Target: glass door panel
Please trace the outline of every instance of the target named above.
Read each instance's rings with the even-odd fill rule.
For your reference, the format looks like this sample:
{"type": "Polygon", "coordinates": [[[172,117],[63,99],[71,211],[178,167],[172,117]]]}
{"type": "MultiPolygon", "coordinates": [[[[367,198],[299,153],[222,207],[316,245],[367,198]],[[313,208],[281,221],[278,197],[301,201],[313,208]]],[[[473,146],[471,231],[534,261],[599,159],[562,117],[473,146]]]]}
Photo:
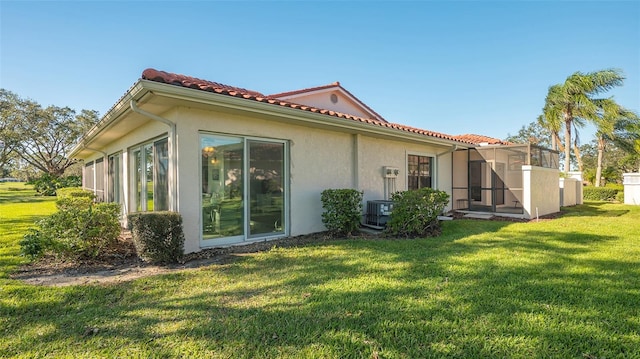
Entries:
{"type": "Polygon", "coordinates": [[[154,211],[154,163],[153,148],[152,143],[144,146],[145,179],[145,183],[146,193],[145,197],[146,201],[146,207],[143,207],[143,210],[150,211],[154,211]]]}
{"type": "Polygon", "coordinates": [[[242,139],[238,138],[207,135],[202,135],[200,142],[201,157],[202,219],[202,240],[207,240],[226,237],[244,236],[244,184],[243,180],[244,150],[244,144],[242,139]]]}
{"type": "Polygon", "coordinates": [[[249,236],[259,236],[284,232],[284,212],[284,193],[284,171],[285,167],[284,158],[285,152],[283,143],[256,141],[248,141],[249,163],[249,200],[250,205],[249,212],[249,236]]]}

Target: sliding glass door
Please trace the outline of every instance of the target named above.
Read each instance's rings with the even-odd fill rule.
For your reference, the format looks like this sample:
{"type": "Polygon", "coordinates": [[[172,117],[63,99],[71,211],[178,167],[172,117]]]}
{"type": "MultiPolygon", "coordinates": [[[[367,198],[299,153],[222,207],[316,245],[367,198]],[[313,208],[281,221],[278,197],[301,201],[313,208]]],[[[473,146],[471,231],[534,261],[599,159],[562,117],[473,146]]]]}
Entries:
{"type": "Polygon", "coordinates": [[[285,168],[284,159],[285,148],[284,143],[257,141],[250,140],[248,144],[249,152],[249,201],[250,205],[249,212],[250,223],[249,230],[249,235],[253,237],[276,233],[282,233],[284,226],[284,172],[285,168]]]}
{"type": "Polygon", "coordinates": [[[201,181],[202,193],[202,236],[203,240],[230,237],[244,238],[244,188],[243,173],[244,143],[241,138],[214,136],[202,136],[200,145],[201,153],[201,165],[202,177],[201,181]]]}
{"type": "Polygon", "coordinates": [[[202,134],[200,140],[201,172],[201,186],[202,246],[209,246],[236,243],[285,233],[286,155],[285,143],[281,141],[254,140],[236,137],[202,134]]]}

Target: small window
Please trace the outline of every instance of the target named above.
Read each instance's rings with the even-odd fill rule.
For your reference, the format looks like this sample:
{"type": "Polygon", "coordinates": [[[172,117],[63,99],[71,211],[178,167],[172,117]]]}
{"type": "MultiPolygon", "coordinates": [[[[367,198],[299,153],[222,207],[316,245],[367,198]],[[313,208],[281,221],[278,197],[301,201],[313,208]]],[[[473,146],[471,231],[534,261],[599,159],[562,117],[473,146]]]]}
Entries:
{"type": "Polygon", "coordinates": [[[432,157],[415,155],[408,155],[407,160],[408,163],[407,180],[409,190],[413,190],[425,187],[432,188],[432,157]]]}

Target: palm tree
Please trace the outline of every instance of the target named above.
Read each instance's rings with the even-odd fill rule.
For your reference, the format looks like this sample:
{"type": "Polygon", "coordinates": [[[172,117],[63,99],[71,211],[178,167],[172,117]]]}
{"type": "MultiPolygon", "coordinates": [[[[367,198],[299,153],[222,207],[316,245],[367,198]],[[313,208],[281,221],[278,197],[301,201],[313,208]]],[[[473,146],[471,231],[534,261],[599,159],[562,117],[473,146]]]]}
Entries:
{"type": "MultiPolygon", "coordinates": [[[[593,97],[616,86],[622,85],[624,78],[620,70],[612,69],[598,71],[589,73],[577,72],[569,76],[564,83],[551,86],[548,92],[540,121],[553,133],[559,133],[560,129],[564,124],[564,154],[565,158],[564,173],[568,172],[570,168],[572,141],[572,126],[576,129],[585,125],[586,122],[598,122],[599,108],[596,103],[598,100],[593,97]]],[[[579,150],[576,154],[579,159],[579,150]]]]}
{"type": "Polygon", "coordinates": [[[627,153],[637,153],[637,146],[640,141],[640,117],[635,113],[619,105],[612,98],[595,101],[601,110],[600,115],[596,123],[597,129],[596,135],[597,139],[598,151],[595,184],[596,187],[600,186],[602,174],[602,163],[607,144],[612,142],[627,153]]]}

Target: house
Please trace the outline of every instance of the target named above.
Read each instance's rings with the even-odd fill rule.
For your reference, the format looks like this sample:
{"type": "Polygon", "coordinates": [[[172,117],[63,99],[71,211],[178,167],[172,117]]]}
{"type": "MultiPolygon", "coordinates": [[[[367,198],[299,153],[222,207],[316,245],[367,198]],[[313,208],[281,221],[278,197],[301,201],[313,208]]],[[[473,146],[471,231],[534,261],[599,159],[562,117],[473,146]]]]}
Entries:
{"type": "Polygon", "coordinates": [[[83,187],[92,190],[103,200],[121,203],[125,214],[141,211],[171,210],[182,214],[185,237],[185,253],[208,247],[247,243],[322,231],[320,192],[328,188],[352,188],[364,191],[364,201],[389,199],[392,192],[429,186],[451,194],[450,209],[499,213],[529,218],[535,215],[534,208],[540,215],[559,211],[558,188],[558,153],[528,145],[516,145],[479,135],[454,136],[389,122],[337,83],[313,88],[270,95],[182,75],[148,69],[71,151],[71,156],[84,161],[83,187]]]}

